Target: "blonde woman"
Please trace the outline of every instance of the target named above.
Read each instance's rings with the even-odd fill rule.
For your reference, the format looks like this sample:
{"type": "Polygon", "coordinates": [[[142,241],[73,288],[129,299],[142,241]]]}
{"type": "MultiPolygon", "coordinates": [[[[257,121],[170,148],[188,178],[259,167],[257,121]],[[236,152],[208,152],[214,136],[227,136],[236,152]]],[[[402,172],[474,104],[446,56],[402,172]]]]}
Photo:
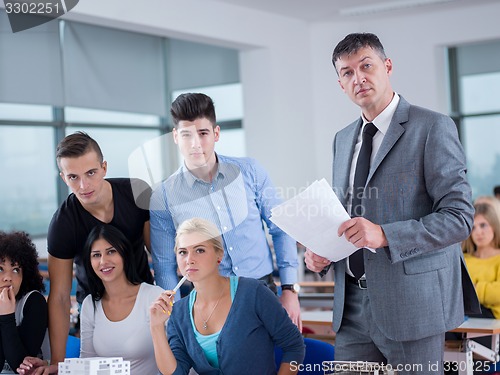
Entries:
{"type": "Polygon", "coordinates": [[[200,375],[221,373],[232,374],[276,374],[274,355],[274,346],[283,348],[283,358],[278,374],[295,374],[296,365],[302,362],[304,355],[304,342],[299,330],[292,322],[276,296],[263,284],[257,280],[234,276],[227,278],[219,275],[219,265],[224,254],[222,240],[216,227],[206,220],[195,218],[183,222],[177,229],[175,248],[177,263],[182,274],[187,276],[195,287],[189,296],[179,301],[173,306],[173,293],[167,290],[152,304],[150,324],[157,365],[162,374],[188,374],[191,367],[200,375]],[[165,321],[170,317],[167,328],[168,338],[164,328],[165,321]]]}

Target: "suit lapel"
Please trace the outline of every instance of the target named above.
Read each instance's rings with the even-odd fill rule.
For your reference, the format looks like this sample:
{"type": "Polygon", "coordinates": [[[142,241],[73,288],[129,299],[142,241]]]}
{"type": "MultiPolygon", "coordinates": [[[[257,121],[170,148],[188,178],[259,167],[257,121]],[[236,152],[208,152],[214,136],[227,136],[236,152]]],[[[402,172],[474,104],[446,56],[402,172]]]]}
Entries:
{"type": "Polygon", "coordinates": [[[387,155],[405,131],[405,129],[401,124],[408,122],[410,104],[400,95],[400,101],[391,121],[390,125],[384,137],[381,145],[370,168],[369,174],[367,178],[367,183],[370,181],[373,175],[387,155]]]}
{"type": "Polygon", "coordinates": [[[360,119],[347,126],[343,132],[337,133],[336,146],[334,158],[335,158],[334,163],[336,167],[333,177],[333,186],[337,189],[342,189],[339,191],[335,191],[339,199],[345,207],[347,204],[348,196],[347,192],[349,187],[349,181],[350,171],[354,150],[361,125],[362,125],[362,120],[360,119]]]}

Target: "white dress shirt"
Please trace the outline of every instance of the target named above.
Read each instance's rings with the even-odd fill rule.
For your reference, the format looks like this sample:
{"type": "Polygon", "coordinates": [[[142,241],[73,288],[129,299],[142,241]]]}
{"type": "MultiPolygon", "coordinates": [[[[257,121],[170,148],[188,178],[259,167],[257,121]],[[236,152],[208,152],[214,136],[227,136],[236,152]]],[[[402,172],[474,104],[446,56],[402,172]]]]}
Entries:
{"type": "MultiPolygon", "coordinates": [[[[393,98],[389,104],[372,122],[378,130],[376,134],[374,135],[372,143],[372,151],[370,159],[370,164],[371,166],[386,134],[394,114],[399,103],[400,96],[395,92],[393,98]]],[[[356,166],[362,143],[362,135],[364,128],[369,121],[361,114],[363,124],[359,132],[354,150],[350,171],[349,182],[349,189],[350,195],[348,207],[348,211],[350,214],[352,207],[352,193],[353,189],[356,166]]],[[[349,260],[348,258],[346,271],[350,276],[354,276],[350,269],[349,260]]]]}

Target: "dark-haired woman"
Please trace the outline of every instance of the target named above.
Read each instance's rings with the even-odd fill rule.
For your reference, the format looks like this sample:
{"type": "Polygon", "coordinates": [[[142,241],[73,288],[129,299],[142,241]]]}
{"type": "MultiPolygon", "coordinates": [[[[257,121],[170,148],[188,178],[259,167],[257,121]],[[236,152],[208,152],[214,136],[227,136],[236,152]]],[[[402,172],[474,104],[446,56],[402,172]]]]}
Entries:
{"type": "Polygon", "coordinates": [[[164,291],[160,287],[141,282],[137,273],[131,244],[119,230],[110,225],[102,225],[94,228],[89,235],[84,250],[84,262],[91,292],[83,301],[81,315],[81,348],[80,357],[121,357],[131,362],[131,374],[157,374],[158,370],[155,361],[152,339],[149,328],[149,305],[164,291]]]}
{"type": "Polygon", "coordinates": [[[38,269],[38,256],[35,246],[28,235],[23,232],[0,232],[0,367],[2,374],[13,374],[27,356],[36,357],[41,357],[41,347],[46,333],[48,321],[48,314],[46,301],[42,293],[44,289],[43,280],[38,269]]]}

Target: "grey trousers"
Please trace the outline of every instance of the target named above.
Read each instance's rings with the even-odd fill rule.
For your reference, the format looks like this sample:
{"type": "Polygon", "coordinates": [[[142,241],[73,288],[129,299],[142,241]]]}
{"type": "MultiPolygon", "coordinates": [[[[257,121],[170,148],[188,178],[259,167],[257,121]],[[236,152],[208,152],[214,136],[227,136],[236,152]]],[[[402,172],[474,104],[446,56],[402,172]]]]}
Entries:
{"type": "Polygon", "coordinates": [[[363,290],[356,286],[346,281],[346,287],[344,311],[341,326],[336,336],[335,347],[335,360],[344,361],[365,361],[382,363],[395,370],[400,374],[416,374],[420,375],[431,374],[443,374],[444,333],[413,341],[397,341],[391,340],[382,333],[373,319],[371,311],[371,306],[368,296],[367,290],[363,290]]]}

